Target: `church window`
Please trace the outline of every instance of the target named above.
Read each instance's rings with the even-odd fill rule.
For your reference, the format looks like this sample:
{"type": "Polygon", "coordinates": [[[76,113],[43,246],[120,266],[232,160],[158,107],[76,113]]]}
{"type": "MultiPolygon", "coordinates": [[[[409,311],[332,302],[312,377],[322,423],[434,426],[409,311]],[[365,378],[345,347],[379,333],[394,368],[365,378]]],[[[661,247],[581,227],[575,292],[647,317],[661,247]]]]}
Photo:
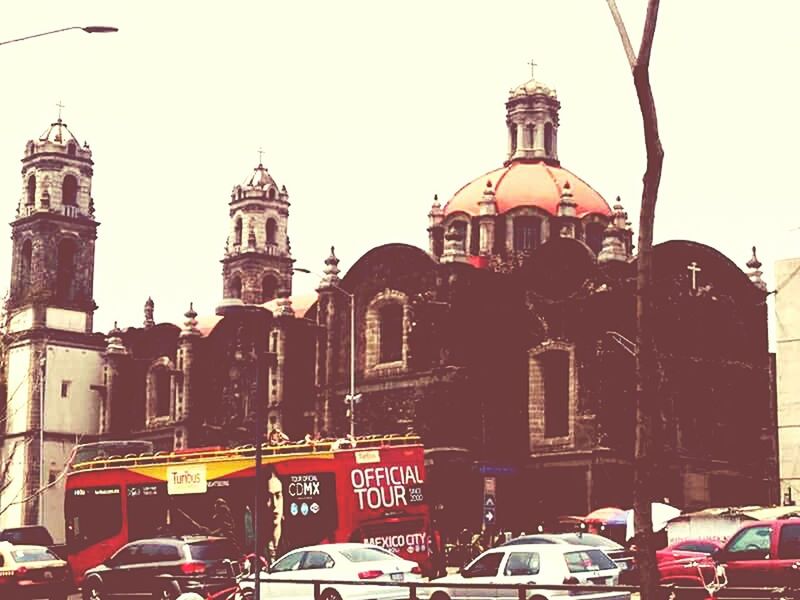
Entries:
{"type": "Polygon", "coordinates": [[[605,228],[603,224],[598,222],[591,222],[586,225],[585,232],[585,242],[597,256],[602,248],[602,244],[604,235],[605,228]]]}
{"type": "Polygon", "coordinates": [[[74,143],[69,143],[67,147],[67,154],[73,157],[76,153],[76,147],[74,143]]]}
{"type": "Polygon", "coordinates": [[[451,228],[455,231],[459,233],[461,242],[463,243],[465,248],[467,244],[467,237],[468,225],[466,221],[455,221],[451,224],[451,228]]]}
{"type": "Polygon", "coordinates": [[[276,244],[277,224],[275,219],[269,218],[266,223],[266,238],[267,244],[276,244]]]}
{"type": "Polygon", "coordinates": [[[241,246],[242,242],[242,238],[243,226],[241,217],[237,217],[235,222],[234,239],[234,244],[237,246],[241,246]]]}
{"type": "Polygon", "coordinates": [[[548,122],[545,125],[544,133],[544,137],[545,151],[546,155],[551,156],[553,149],[553,127],[552,123],[548,122]]]}
{"type": "Polygon", "coordinates": [[[62,188],[62,203],[65,205],[69,205],[73,206],[77,204],[77,194],[78,188],[77,179],[72,175],[68,175],[64,177],[62,188]]]}
{"type": "Polygon", "coordinates": [[[58,247],[56,281],[56,299],[63,301],[68,301],[73,299],[73,288],[75,276],[76,243],[72,240],[66,239],[61,241],[58,247]]]}
{"type": "Polygon", "coordinates": [[[31,175],[28,179],[27,186],[27,199],[26,203],[29,205],[34,205],[35,203],[36,183],[36,179],[35,175],[31,175]]]}
{"type": "Polygon", "coordinates": [[[232,298],[242,298],[242,284],[241,279],[238,275],[231,278],[231,287],[230,292],[232,298]]]}
{"type": "Polygon", "coordinates": [[[169,416],[170,412],[170,391],[171,385],[169,369],[165,366],[159,366],[153,370],[152,375],[154,382],[154,390],[155,396],[154,409],[154,417],[160,417],[169,416]]]}
{"type": "Polygon", "coordinates": [[[509,133],[511,145],[511,153],[513,154],[517,149],[517,135],[516,126],[513,124],[509,124],[509,133]]]}
{"type": "Polygon", "coordinates": [[[526,125],[526,148],[534,148],[534,125],[526,125]]]}
{"type": "Polygon", "coordinates": [[[262,302],[267,302],[272,299],[276,297],[277,279],[272,275],[268,275],[263,278],[262,283],[262,302]]]}
{"type": "Polygon", "coordinates": [[[541,228],[541,219],[538,217],[526,215],[514,218],[513,225],[514,251],[522,251],[531,250],[537,247],[539,243],[541,228]]]}
{"type": "Polygon", "coordinates": [[[20,291],[23,295],[27,294],[30,287],[31,281],[32,244],[31,240],[26,240],[23,244],[20,256],[20,291]]]}
{"type": "Polygon", "coordinates": [[[275,188],[271,187],[270,186],[268,193],[268,199],[271,200],[275,200],[276,196],[275,188]]]}
{"type": "Polygon", "coordinates": [[[71,382],[66,380],[62,380],[61,385],[61,398],[67,398],[69,394],[70,384],[71,382]]]}
{"type": "Polygon", "coordinates": [[[383,363],[397,361],[402,359],[403,327],[403,306],[396,302],[390,302],[381,307],[379,315],[380,323],[380,362],[383,363]]]}
{"type": "Polygon", "coordinates": [[[558,350],[546,352],[540,356],[544,385],[544,437],[562,437],[569,434],[569,412],[570,398],[569,365],[570,357],[568,352],[558,350]]]}

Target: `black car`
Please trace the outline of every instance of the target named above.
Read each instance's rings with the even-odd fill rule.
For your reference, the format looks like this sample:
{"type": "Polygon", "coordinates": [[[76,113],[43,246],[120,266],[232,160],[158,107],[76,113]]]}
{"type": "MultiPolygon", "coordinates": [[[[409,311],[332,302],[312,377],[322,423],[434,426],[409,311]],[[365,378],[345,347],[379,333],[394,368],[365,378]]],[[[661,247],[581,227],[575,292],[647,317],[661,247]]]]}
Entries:
{"type": "Polygon", "coordinates": [[[203,596],[233,586],[235,581],[231,563],[237,565],[241,557],[231,542],[225,538],[202,536],[184,536],[180,537],[145,539],[131,542],[121,548],[104,563],[86,572],[83,584],[83,596],[85,600],[101,600],[142,596],[168,600],[173,600],[182,593],[195,592],[203,596]]]}

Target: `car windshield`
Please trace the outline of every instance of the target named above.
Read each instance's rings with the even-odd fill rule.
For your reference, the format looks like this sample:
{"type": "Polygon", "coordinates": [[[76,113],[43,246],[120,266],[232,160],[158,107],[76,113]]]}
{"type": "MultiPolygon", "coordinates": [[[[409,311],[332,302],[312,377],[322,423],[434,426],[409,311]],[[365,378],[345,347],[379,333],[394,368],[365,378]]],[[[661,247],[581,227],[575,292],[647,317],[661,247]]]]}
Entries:
{"type": "Polygon", "coordinates": [[[580,551],[568,552],[564,555],[570,573],[578,573],[590,571],[596,571],[612,569],[616,568],[616,564],[601,550],[584,550],[580,551]]]}
{"type": "Polygon", "coordinates": [[[616,550],[622,549],[621,545],[603,536],[591,534],[564,534],[559,536],[570,544],[591,546],[616,550]]]}
{"type": "Polygon", "coordinates": [[[228,558],[234,559],[238,557],[237,553],[231,543],[226,540],[216,540],[218,541],[199,542],[190,544],[190,551],[192,559],[204,561],[213,560],[222,560],[228,558]]]}
{"type": "Polygon", "coordinates": [[[27,547],[29,548],[16,549],[11,552],[12,556],[16,562],[20,563],[29,562],[61,560],[46,548],[41,547],[27,547]]]}
{"type": "Polygon", "coordinates": [[[340,553],[349,560],[356,563],[386,560],[392,558],[397,558],[395,555],[385,550],[377,548],[366,547],[362,548],[350,548],[340,550],[340,553]]]}

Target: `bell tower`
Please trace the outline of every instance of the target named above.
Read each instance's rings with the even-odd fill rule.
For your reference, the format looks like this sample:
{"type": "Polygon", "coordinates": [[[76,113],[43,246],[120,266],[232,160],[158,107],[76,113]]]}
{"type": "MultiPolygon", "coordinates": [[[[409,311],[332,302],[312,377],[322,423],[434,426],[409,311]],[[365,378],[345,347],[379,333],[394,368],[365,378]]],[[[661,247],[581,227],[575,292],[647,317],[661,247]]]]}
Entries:
{"type": "Polygon", "coordinates": [[[230,231],[223,260],[223,298],[240,298],[244,303],[261,304],[283,295],[289,296],[291,292],[292,259],[287,229],[290,204],[285,186],[279,187],[260,161],[253,173],[243,185],[238,185],[233,188],[229,205],[230,231]]]}
{"type": "Polygon", "coordinates": [[[22,161],[22,192],[12,229],[12,266],[8,310],[12,323],[25,314],[31,326],[66,327],[69,331],[92,332],[92,318],[96,306],[93,299],[93,281],[96,232],[98,224],[95,220],[91,186],[93,171],[92,153],[87,143],[82,146],[60,118],[37,139],[27,143],[22,161]]]}
{"type": "Polygon", "coordinates": [[[64,540],[64,508],[63,473],[75,442],[98,435],[103,389],[103,365],[104,335],[92,333],[94,312],[93,283],[97,226],[91,194],[94,161],[88,144],[81,144],[60,117],[36,139],[27,142],[22,160],[21,194],[12,226],[12,265],[7,311],[6,336],[2,339],[5,418],[0,430],[2,453],[8,464],[6,487],[0,488],[0,505],[11,506],[0,517],[0,528],[37,523],[46,525],[56,540],[64,540]],[[13,498],[27,498],[27,502],[16,504],[13,498]]]}

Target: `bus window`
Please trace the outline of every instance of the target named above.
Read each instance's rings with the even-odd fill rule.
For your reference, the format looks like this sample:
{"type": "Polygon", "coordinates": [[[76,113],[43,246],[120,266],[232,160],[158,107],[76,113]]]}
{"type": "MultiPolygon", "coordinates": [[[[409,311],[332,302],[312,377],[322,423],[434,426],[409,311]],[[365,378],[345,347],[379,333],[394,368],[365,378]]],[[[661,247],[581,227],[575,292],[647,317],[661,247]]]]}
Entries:
{"type": "Polygon", "coordinates": [[[121,495],[119,486],[107,486],[107,487],[72,489],[67,492],[65,504],[65,513],[67,524],[67,544],[72,549],[84,548],[115,535],[119,533],[122,525],[122,518],[121,495]],[[104,518],[97,518],[100,514],[104,518]]]}
{"type": "Polygon", "coordinates": [[[164,528],[166,523],[167,501],[165,484],[148,484],[146,485],[136,485],[128,487],[128,539],[133,540],[157,536],[165,533],[164,528]]]}

